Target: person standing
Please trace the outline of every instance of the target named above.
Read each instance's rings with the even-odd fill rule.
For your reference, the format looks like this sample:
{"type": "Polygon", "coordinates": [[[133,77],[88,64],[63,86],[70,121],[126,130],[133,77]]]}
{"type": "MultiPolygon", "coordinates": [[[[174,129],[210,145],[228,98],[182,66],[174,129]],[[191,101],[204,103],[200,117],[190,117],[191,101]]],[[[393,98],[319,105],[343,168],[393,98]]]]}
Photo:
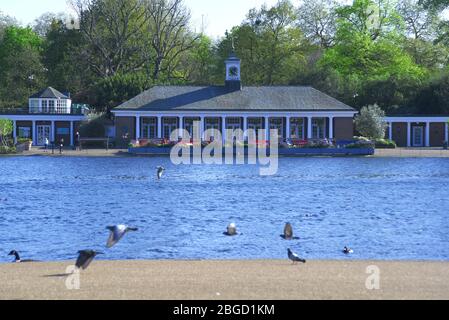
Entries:
{"type": "Polygon", "coordinates": [[[59,150],[60,154],[62,154],[62,152],[64,144],[64,139],[62,138],[60,139],[59,150]]]}
{"type": "Polygon", "coordinates": [[[80,151],[80,134],[77,130],[75,137],[75,149],[76,151],[80,151]]]}
{"type": "Polygon", "coordinates": [[[45,140],[44,144],[44,148],[45,152],[47,152],[49,143],[48,137],[46,137],[45,140]]]}

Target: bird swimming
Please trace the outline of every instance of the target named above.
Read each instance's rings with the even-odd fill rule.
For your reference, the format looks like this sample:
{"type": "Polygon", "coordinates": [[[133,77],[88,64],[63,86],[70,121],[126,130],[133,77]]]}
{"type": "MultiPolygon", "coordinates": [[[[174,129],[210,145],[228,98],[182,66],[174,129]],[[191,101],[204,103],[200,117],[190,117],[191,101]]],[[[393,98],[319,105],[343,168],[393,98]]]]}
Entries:
{"type": "Polygon", "coordinates": [[[126,233],[130,231],[138,231],[138,228],[135,228],[124,225],[117,225],[115,226],[110,226],[106,227],[110,232],[110,234],[106,244],[107,248],[110,248],[117,244],[126,233]]]}
{"type": "Polygon", "coordinates": [[[297,254],[291,251],[291,249],[288,249],[288,258],[293,261],[293,265],[294,264],[297,262],[306,263],[306,260],[305,259],[301,259],[297,254]]]}
{"type": "Polygon", "coordinates": [[[13,255],[15,256],[15,260],[13,262],[17,263],[26,262],[37,262],[36,260],[32,260],[28,259],[24,260],[21,259],[19,254],[16,250],[12,250],[8,255],[13,255]]]}
{"type": "Polygon", "coordinates": [[[233,236],[237,235],[236,223],[235,225],[235,223],[230,223],[227,227],[227,231],[223,233],[228,236],[233,236]]]}
{"type": "Polygon", "coordinates": [[[345,246],[343,250],[343,253],[346,254],[352,254],[353,252],[353,250],[349,248],[346,246],[345,246]]]}
{"type": "Polygon", "coordinates": [[[284,228],[284,232],[281,236],[283,239],[288,240],[297,240],[300,238],[298,237],[294,237],[293,234],[293,229],[291,223],[287,222],[284,228]]]}
{"type": "Polygon", "coordinates": [[[81,268],[81,269],[85,270],[90,264],[97,255],[102,254],[104,254],[102,252],[98,252],[93,250],[82,250],[78,252],[79,255],[76,262],[75,266],[79,269],[81,268]]]}
{"type": "Polygon", "coordinates": [[[157,169],[157,177],[159,181],[161,179],[164,172],[165,172],[165,168],[161,166],[158,166],[157,169]]]}

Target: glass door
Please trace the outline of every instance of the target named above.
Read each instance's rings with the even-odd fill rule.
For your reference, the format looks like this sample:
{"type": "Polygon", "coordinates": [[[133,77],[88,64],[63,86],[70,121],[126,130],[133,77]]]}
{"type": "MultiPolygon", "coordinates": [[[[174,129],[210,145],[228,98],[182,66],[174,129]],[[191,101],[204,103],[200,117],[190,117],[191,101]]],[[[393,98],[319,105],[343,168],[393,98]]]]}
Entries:
{"type": "Polygon", "coordinates": [[[45,144],[47,138],[50,143],[50,137],[51,127],[48,125],[38,125],[37,128],[37,145],[39,145],[41,146],[45,144]]]}
{"type": "Polygon", "coordinates": [[[423,147],[424,143],[423,131],[423,127],[419,126],[415,126],[417,127],[413,127],[413,144],[411,144],[415,147],[423,147]]]}

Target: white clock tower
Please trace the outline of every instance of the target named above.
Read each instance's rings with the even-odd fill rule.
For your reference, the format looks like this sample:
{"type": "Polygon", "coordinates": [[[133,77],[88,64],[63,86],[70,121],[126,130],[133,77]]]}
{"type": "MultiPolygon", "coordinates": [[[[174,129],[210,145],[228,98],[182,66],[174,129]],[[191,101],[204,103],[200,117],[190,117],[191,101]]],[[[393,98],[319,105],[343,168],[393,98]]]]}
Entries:
{"type": "Polygon", "coordinates": [[[233,51],[225,62],[226,68],[226,79],[225,83],[227,88],[232,91],[241,90],[241,76],[240,69],[241,61],[236,55],[234,51],[233,51]]]}

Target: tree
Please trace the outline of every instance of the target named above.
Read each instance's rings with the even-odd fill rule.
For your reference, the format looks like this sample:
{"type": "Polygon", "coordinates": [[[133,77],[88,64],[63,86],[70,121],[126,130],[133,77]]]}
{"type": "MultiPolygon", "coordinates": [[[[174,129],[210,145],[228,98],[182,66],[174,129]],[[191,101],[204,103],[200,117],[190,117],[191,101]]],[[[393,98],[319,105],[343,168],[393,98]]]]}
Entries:
{"type": "Polygon", "coordinates": [[[215,72],[216,64],[216,58],[213,44],[211,39],[205,35],[200,35],[200,38],[196,42],[193,48],[191,48],[181,61],[181,69],[185,71],[185,79],[194,84],[201,85],[209,85],[213,83],[213,75],[215,72]]]}
{"type": "Polygon", "coordinates": [[[378,104],[385,109],[390,108],[397,104],[401,105],[407,102],[410,91],[419,86],[427,74],[425,69],[416,64],[408,53],[403,50],[403,37],[398,36],[397,30],[389,29],[396,17],[389,5],[382,0],[381,22],[373,24],[372,19],[380,15],[372,8],[373,2],[368,0],[356,0],[352,6],[343,7],[337,11],[344,17],[339,20],[335,46],[326,51],[318,63],[320,70],[335,70],[337,77],[341,77],[344,82],[352,83],[352,87],[358,91],[352,93],[353,97],[352,101],[345,97],[344,101],[358,107],[374,104],[378,104]]]}
{"type": "Polygon", "coordinates": [[[88,64],[91,70],[98,76],[104,78],[120,73],[136,72],[144,69],[145,64],[150,59],[149,46],[146,40],[148,36],[145,29],[148,20],[142,5],[142,1],[136,0],[72,0],[72,5],[76,9],[80,22],[80,30],[86,42],[81,53],[83,58],[88,64]]]}
{"type": "Polygon", "coordinates": [[[442,10],[445,8],[449,7],[449,0],[421,0],[419,1],[424,7],[429,8],[433,8],[437,9],[442,10]]]}
{"type": "Polygon", "coordinates": [[[246,20],[239,26],[233,28],[217,46],[217,52],[219,56],[217,69],[217,82],[222,82],[224,70],[223,61],[228,57],[232,50],[232,42],[234,42],[236,54],[242,59],[242,70],[249,70],[241,74],[243,81],[249,85],[261,85],[288,84],[305,65],[304,53],[309,43],[304,37],[301,31],[296,25],[296,19],[295,10],[289,1],[281,1],[271,9],[264,6],[259,10],[253,9],[249,12],[246,20]]]}
{"type": "Polygon", "coordinates": [[[150,41],[154,54],[152,59],[153,69],[152,76],[154,81],[158,81],[163,72],[168,79],[176,78],[176,70],[181,60],[182,54],[194,47],[196,42],[200,37],[191,33],[188,28],[188,24],[190,20],[190,13],[184,5],[182,0],[148,0],[145,6],[145,15],[148,22],[148,30],[151,37],[150,41]]]}
{"type": "Polygon", "coordinates": [[[98,106],[96,110],[105,111],[110,111],[110,109],[136,96],[147,89],[151,86],[151,79],[148,78],[145,73],[142,72],[138,73],[118,74],[99,80],[90,88],[91,94],[96,99],[91,101],[91,103],[98,106]]]}
{"type": "Polygon", "coordinates": [[[65,22],[62,20],[53,20],[46,33],[43,43],[43,63],[47,71],[47,84],[58,89],[74,93],[72,97],[76,99],[85,93],[87,83],[94,81],[87,65],[80,57],[80,49],[85,44],[81,33],[77,30],[67,29],[65,22]]]}
{"type": "Polygon", "coordinates": [[[410,103],[415,107],[414,112],[422,114],[449,114],[449,72],[446,71],[436,76],[427,83],[421,87],[415,99],[410,103]]]}
{"type": "Polygon", "coordinates": [[[49,12],[42,14],[39,18],[35,19],[32,26],[34,32],[40,36],[40,37],[45,38],[48,32],[51,31],[52,27],[53,24],[58,21],[65,22],[67,18],[66,14],[64,13],[58,13],[58,14],[50,12],[49,12]]]}
{"type": "Polygon", "coordinates": [[[437,70],[442,68],[449,60],[449,49],[437,41],[442,22],[439,16],[438,10],[432,8],[427,9],[417,0],[400,0],[396,7],[398,12],[404,21],[405,25],[405,38],[402,44],[404,48],[413,58],[416,63],[428,69],[432,69],[437,70]]]}
{"type": "Polygon", "coordinates": [[[0,143],[2,147],[8,148],[9,146],[9,139],[13,131],[13,123],[11,120],[5,119],[1,119],[0,117],[0,143]]]}
{"type": "Polygon", "coordinates": [[[45,71],[41,62],[42,42],[41,38],[28,27],[26,28],[10,26],[5,29],[3,39],[0,43],[0,104],[9,107],[22,107],[26,105],[29,96],[41,88],[45,82],[45,71]]]}
{"type": "Polygon", "coordinates": [[[385,113],[379,106],[375,105],[370,105],[361,109],[360,114],[356,115],[355,122],[356,130],[365,137],[372,139],[381,139],[385,137],[387,125],[384,119],[385,117],[385,113]]]}
{"type": "Polygon", "coordinates": [[[317,1],[304,1],[301,6],[297,9],[298,21],[298,25],[308,39],[317,44],[322,48],[330,48],[334,43],[337,26],[337,14],[336,10],[340,5],[334,0],[319,0],[317,1]]]}
{"type": "Polygon", "coordinates": [[[394,0],[354,0],[352,5],[343,6],[337,9],[339,27],[339,31],[347,34],[351,34],[355,32],[361,34],[368,36],[373,40],[391,35],[397,30],[401,30],[401,20],[394,7],[394,0]]]}
{"type": "Polygon", "coordinates": [[[430,9],[426,9],[420,4],[418,0],[400,0],[396,7],[398,12],[404,21],[405,23],[407,35],[412,37],[413,39],[428,40],[434,40],[436,37],[437,28],[441,21],[440,20],[437,10],[430,9]]]}

